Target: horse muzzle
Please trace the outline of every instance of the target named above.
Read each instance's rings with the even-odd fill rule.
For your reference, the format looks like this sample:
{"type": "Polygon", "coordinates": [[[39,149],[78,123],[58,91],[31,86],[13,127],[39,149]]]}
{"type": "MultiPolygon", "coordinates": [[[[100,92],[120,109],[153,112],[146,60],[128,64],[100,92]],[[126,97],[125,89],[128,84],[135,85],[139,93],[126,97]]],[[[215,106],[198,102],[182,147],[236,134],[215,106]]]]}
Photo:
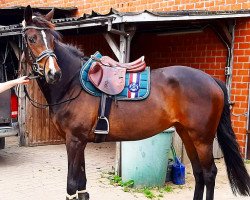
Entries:
{"type": "Polygon", "coordinates": [[[50,70],[45,74],[46,82],[49,84],[54,84],[60,81],[60,80],[62,76],[61,70],[54,72],[51,70],[50,70]]]}

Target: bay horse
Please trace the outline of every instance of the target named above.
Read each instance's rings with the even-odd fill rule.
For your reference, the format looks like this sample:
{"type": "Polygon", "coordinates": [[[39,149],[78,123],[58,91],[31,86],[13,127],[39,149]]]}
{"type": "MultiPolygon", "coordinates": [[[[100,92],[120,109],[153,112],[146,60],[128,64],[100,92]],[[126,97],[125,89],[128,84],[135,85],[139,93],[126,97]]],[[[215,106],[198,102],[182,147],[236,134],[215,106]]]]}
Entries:
{"type": "MultiPolygon", "coordinates": [[[[212,200],[214,196],[215,179],[217,172],[212,152],[214,139],[217,133],[218,141],[223,152],[229,180],[233,193],[245,196],[250,196],[250,178],[243,162],[232,126],[227,91],[224,83],[199,70],[182,66],[172,66],[151,70],[151,92],[148,98],[139,102],[120,101],[117,106],[112,103],[110,114],[110,131],[107,137],[107,141],[132,141],[150,137],[172,126],[175,127],[184,144],[192,165],[193,173],[195,179],[194,200],[202,200],[205,186],[206,188],[206,200],[212,200]]],[[[67,194],[66,199],[86,200],[90,198],[86,188],[86,181],[84,150],[88,142],[94,142],[93,128],[98,116],[99,97],[94,97],[83,90],[79,80],[79,73],[82,63],[86,61],[82,52],[72,46],[64,44],[61,40],[60,34],[54,30],[55,25],[51,21],[54,13],[53,9],[46,15],[33,15],[32,8],[28,5],[25,10],[23,25],[23,35],[26,46],[25,54],[27,62],[31,64],[33,71],[41,77],[37,80],[40,88],[49,104],[55,104],[50,109],[52,119],[61,134],[65,139],[68,159],[67,194]],[[74,100],[62,104],[58,103],[77,96],[74,100]]]]}

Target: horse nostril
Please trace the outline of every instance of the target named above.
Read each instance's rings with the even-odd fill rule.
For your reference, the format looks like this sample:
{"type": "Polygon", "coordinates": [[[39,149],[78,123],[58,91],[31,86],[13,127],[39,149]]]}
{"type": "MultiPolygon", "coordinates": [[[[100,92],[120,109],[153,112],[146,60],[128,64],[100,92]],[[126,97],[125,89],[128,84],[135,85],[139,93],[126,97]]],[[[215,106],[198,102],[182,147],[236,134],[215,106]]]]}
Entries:
{"type": "Polygon", "coordinates": [[[53,75],[50,69],[47,74],[49,78],[53,78],[53,75]]]}
{"type": "Polygon", "coordinates": [[[59,80],[61,77],[61,72],[57,71],[56,73],[55,71],[54,78],[55,80],[59,80]]]}

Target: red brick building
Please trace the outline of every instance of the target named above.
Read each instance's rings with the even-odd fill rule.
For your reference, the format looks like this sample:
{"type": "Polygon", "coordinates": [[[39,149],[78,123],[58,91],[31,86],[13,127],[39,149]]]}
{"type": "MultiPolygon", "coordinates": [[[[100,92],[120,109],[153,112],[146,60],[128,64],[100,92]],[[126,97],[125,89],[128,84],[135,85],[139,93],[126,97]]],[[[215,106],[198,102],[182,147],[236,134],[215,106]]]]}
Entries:
{"type": "MultiPolygon", "coordinates": [[[[221,39],[211,27],[205,25],[202,32],[179,34],[161,34],[149,33],[145,34],[141,33],[134,36],[131,46],[131,57],[134,58],[142,54],[146,56],[146,60],[149,65],[154,68],[172,65],[185,65],[200,69],[211,75],[226,81],[225,70],[227,66],[228,51],[227,47],[221,40],[221,39]]],[[[151,11],[164,12],[185,10],[216,11],[238,11],[237,13],[250,10],[250,0],[167,0],[129,0],[127,1],[121,0],[44,0],[32,0],[28,3],[37,7],[77,7],[78,9],[73,15],[80,17],[85,13],[89,14],[93,11],[105,14],[109,12],[111,7],[120,12],[137,12],[146,10],[151,11]]],[[[243,154],[245,155],[247,144],[248,120],[250,69],[250,17],[236,18],[233,46],[232,79],[231,88],[231,95],[230,99],[234,103],[232,107],[232,119],[235,132],[243,154]]],[[[93,53],[97,49],[103,52],[112,54],[111,50],[101,35],[80,35],[72,37],[68,35],[64,38],[69,41],[73,41],[83,47],[83,48],[88,55],[93,53]],[[93,42],[89,43],[90,39],[93,42]]],[[[28,1],[22,0],[9,1],[5,0],[0,0],[0,7],[4,8],[14,6],[26,6],[28,1]]]]}

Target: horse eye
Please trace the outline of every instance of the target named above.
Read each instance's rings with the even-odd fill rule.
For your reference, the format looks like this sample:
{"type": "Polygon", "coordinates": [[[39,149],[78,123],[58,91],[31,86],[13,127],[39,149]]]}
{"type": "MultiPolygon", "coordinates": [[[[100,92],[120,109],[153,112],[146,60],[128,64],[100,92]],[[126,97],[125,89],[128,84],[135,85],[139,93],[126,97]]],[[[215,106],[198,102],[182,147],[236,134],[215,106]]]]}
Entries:
{"type": "Polygon", "coordinates": [[[35,43],[36,42],[35,37],[28,37],[29,42],[31,43],[35,43]]]}

